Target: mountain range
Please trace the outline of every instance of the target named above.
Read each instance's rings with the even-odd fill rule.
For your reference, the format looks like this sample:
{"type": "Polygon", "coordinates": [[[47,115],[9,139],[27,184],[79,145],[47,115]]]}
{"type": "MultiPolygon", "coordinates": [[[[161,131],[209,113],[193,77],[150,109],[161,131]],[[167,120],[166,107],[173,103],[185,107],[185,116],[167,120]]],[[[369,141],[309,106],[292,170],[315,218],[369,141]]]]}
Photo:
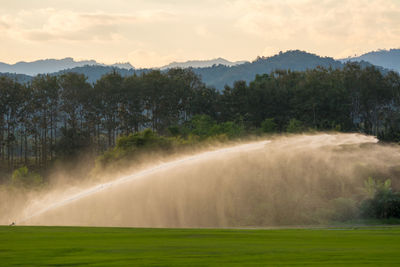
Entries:
{"type": "MultiPolygon", "coordinates": [[[[190,68],[201,77],[204,83],[221,91],[225,85],[232,86],[235,81],[239,80],[243,80],[247,82],[254,80],[256,74],[270,73],[276,70],[285,70],[302,71],[320,66],[327,68],[342,68],[347,61],[360,61],[362,66],[376,65],[384,72],[391,70],[400,71],[400,49],[392,49],[390,50],[382,50],[368,53],[358,57],[336,60],[329,57],[321,57],[317,55],[298,50],[293,50],[280,53],[271,57],[259,57],[255,60],[251,62],[231,62],[221,58],[211,60],[199,61],[174,62],[158,69],[165,71],[171,68],[190,68]]],[[[52,75],[60,75],[67,72],[74,72],[83,74],[88,78],[88,82],[93,83],[97,81],[101,76],[114,70],[125,76],[149,71],[152,69],[135,69],[128,63],[124,63],[109,65],[98,63],[94,60],[84,61],[74,61],[71,57],[59,60],[50,59],[31,62],[21,62],[11,65],[0,62],[0,75],[5,75],[14,78],[20,82],[29,82],[33,76],[39,73],[48,73],[52,75]]]]}
{"type": "Polygon", "coordinates": [[[400,72],[400,49],[392,49],[388,50],[381,50],[369,52],[360,56],[356,57],[348,58],[339,60],[342,62],[353,61],[365,61],[370,63],[374,65],[381,66],[388,69],[393,70],[400,72]]]}
{"type": "Polygon", "coordinates": [[[342,63],[331,58],[327,57],[321,57],[313,54],[298,50],[294,50],[283,53],[281,52],[275,56],[269,57],[258,57],[255,61],[229,67],[221,65],[204,68],[194,68],[193,71],[197,74],[201,76],[203,81],[207,84],[213,86],[218,89],[223,89],[225,85],[232,86],[235,81],[239,80],[243,80],[247,82],[254,80],[256,74],[270,73],[276,70],[284,70],[303,71],[307,69],[312,69],[318,66],[327,67],[338,68],[342,67],[342,63]]]}
{"type": "Polygon", "coordinates": [[[248,61],[240,61],[232,62],[222,58],[215,58],[217,59],[207,60],[195,60],[183,62],[173,62],[167,65],[160,68],[162,70],[173,68],[190,68],[188,67],[195,68],[200,68],[211,67],[215,65],[233,66],[243,64],[247,62],[248,61]]]}
{"type": "Polygon", "coordinates": [[[0,63],[0,72],[5,73],[12,73],[23,74],[32,76],[39,74],[52,73],[63,70],[77,67],[86,66],[106,66],[115,67],[123,69],[130,69],[134,67],[129,63],[118,63],[110,65],[99,63],[94,60],[90,60],[76,61],[72,58],[68,57],[63,59],[49,59],[39,60],[31,62],[26,62],[22,61],[14,64],[0,63]]]}

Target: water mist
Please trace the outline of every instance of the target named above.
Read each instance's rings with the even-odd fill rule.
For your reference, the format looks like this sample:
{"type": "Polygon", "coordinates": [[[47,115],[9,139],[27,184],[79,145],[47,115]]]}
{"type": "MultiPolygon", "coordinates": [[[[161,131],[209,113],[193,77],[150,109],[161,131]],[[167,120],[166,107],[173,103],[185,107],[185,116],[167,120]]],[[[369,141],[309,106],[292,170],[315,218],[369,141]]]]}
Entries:
{"type": "MultiPolygon", "coordinates": [[[[335,204],[338,199],[351,201],[355,206],[363,197],[363,181],[370,176],[378,178],[393,178],[393,187],[399,187],[399,183],[396,179],[399,173],[400,151],[397,147],[377,144],[377,140],[373,137],[357,134],[318,134],[281,137],[276,137],[270,140],[235,145],[228,148],[213,150],[168,161],[121,178],[94,186],[68,196],[61,197],[54,192],[49,192],[46,196],[21,208],[15,219],[18,224],[37,225],[76,225],[99,226],[160,227],[222,227],[263,226],[323,223],[333,218],[336,211],[335,204]]],[[[0,221],[5,222],[3,216],[0,221]]]]}

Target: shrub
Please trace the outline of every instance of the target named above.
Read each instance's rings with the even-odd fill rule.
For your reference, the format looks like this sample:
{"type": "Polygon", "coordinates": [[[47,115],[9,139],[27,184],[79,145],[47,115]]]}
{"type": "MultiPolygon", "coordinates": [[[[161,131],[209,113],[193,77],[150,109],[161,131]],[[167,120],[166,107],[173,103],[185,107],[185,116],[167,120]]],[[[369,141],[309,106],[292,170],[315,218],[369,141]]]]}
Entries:
{"type": "Polygon", "coordinates": [[[96,168],[103,166],[106,166],[113,162],[117,160],[130,158],[135,155],[139,152],[154,151],[161,150],[169,150],[173,145],[173,140],[165,137],[159,136],[150,129],[147,129],[143,131],[133,134],[126,136],[122,136],[117,139],[116,146],[111,150],[107,151],[96,159],[96,168]]]}
{"type": "Polygon", "coordinates": [[[395,218],[400,218],[400,192],[393,192],[391,186],[391,181],[387,180],[384,182],[376,181],[370,177],[369,177],[365,184],[366,193],[370,196],[362,202],[360,208],[361,216],[365,218],[374,218],[378,219],[395,218]]]}
{"type": "Polygon", "coordinates": [[[190,134],[196,135],[200,137],[200,139],[204,139],[208,137],[216,134],[217,128],[216,129],[217,124],[216,123],[210,116],[206,115],[196,115],[188,122],[185,129],[188,134],[192,133],[190,134]]]}
{"type": "Polygon", "coordinates": [[[176,125],[168,127],[168,133],[170,136],[177,137],[181,135],[180,127],[176,125]]]}
{"type": "Polygon", "coordinates": [[[392,190],[378,190],[375,195],[374,198],[365,200],[361,203],[360,212],[361,210],[361,216],[365,218],[374,218],[378,219],[395,218],[400,218],[400,194],[397,192],[392,192],[392,190]]]}
{"type": "Polygon", "coordinates": [[[200,140],[208,139],[211,137],[216,137],[220,135],[224,135],[230,138],[238,137],[244,134],[244,127],[240,124],[235,123],[230,121],[218,124],[208,115],[196,115],[186,124],[183,130],[187,136],[192,135],[198,136],[200,140]]]}
{"type": "Polygon", "coordinates": [[[261,124],[261,128],[264,133],[271,133],[276,132],[277,128],[277,124],[275,122],[273,118],[266,118],[261,124]]]}
{"type": "Polygon", "coordinates": [[[300,121],[296,119],[291,119],[288,124],[286,130],[287,132],[291,133],[295,133],[302,132],[304,129],[303,123],[300,121]]]}
{"type": "Polygon", "coordinates": [[[143,131],[118,138],[115,149],[113,150],[136,150],[140,148],[150,147],[155,148],[167,148],[171,145],[169,141],[166,137],[159,136],[150,129],[147,129],[143,131]]]}
{"type": "Polygon", "coordinates": [[[24,166],[20,168],[15,170],[12,175],[12,184],[18,186],[37,186],[43,183],[43,179],[39,174],[32,172],[30,172],[26,166],[24,166]]]}
{"type": "Polygon", "coordinates": [[[238,137],[242,135],[244,131],[244,128],[240,125],[237,124],[233,122],[227,122],[220,124],[217,131],[219,135],[225,135],[229,138],[231,138],[238,137]]]}

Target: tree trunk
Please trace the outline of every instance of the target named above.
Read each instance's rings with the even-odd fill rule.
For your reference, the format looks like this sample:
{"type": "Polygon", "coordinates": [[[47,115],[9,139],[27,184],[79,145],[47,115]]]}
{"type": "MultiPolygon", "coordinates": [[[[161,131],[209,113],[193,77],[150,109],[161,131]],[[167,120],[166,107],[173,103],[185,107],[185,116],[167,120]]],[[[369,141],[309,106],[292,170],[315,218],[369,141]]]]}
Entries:
{"type": "Polygon", "coordinates": [[[25,129],[24,139],[26,140],[24,140],[25,146],[24,154],[25,162],[25,166],[29,165],[28,164],[28,149],[27,134],[25,129]]]}

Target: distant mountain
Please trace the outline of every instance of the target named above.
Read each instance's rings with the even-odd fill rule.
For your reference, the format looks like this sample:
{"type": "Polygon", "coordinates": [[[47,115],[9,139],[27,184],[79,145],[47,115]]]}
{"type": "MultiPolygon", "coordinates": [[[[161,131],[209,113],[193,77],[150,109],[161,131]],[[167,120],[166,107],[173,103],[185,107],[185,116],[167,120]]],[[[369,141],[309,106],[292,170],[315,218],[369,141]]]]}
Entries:
{"type": "Polygon", "coordinates": [[[128,76],[132,75],[136,72],[137,73],[141,71],[135,71],[133,68],[129,69],[115,67],[109,66],[103,66],[99,65],[91,66],[87,65],[85,66],[72,68],[59,71],[51,74],[52,75],[61,75],[65,73],[73,72],[75,73],[84,74],[88,79],[87,81],[90,83],[94,83],[104,75],[113,71],[115,71],[121,74],[121,76],[128,76]]]}
{"type": "MultiPolygon", "coordinates": [[[[113,71],[115,71],[121,74],[121,76],[129,76],[135,74],[133,73],[139,74],[143,72],[149,70],[143,69],[139,70],[129,69],[124,69],[110,66],[94,65],[87,65],[85,66],[62,70],[57,72],[49,73],[49,75],[59,76],[60,75],[71,72],[80,74],[84,74],[86,76],[89,83],[94,83],[104,75],[113,71]]],[[[26,83],[31,81],[35,77],[30,75],[11,73],[0,73],[0,76],[6,76],[16,80],[21,83],[26,83]]]]}
{"type": "Polygon", "coordinates": [[[312,69],[318,66],[326,67],[339,68],[343,66],[342,62],[337,61],[332,58],[326,57],[321,57],[313,54],[298,50],[293,50],[282,53],[283,52],[271,57],[258,57],[255,61],[229,67],[221,65],[204,68],[197,68],[193,69],[194,72],[202,77],[203,81],[208,85],[214,86],[217,89],[223,89],[225,85],[232,86],[235,81],[242,80],[249,82],[255,79],[256,74],[270,73],[276,70],[284,70],[303,71],[308,69],[312,69]]]}
{"type": "Polygon", "coordinates": [[[391,49],[389,50],[383,50],[373,51],[362,55],[358,57],[351,57],[344,59],[340,59],[341,62],[354,61],[365,61],[370,63],[374,65],[381,66],[387,69],[394,70],[398,72],[400,72],[400,49],[391,49]]]}
{"type": "MultiPolygon", "coordinates": [[[[128,62],[124,63],[116,63],[109,66],[114,67],[122,69],[126,69],[129,70],[135,68],[128,62]]],[[[103,64],[102,64],[104,66],[108,66],[103,64]]]]}
{"type": "MultiPolygon", "coordinates": [[[[232,86],[235,81],[242,80],[249,82],[254,80],[257,74],[261,74],[270,73],[276,70],[282,70],[303,71],[309,69],[313,69],[319,66],[327,68],[342,68],[345,64],[330,57],[321,57],[317,55],[298,50],[292,50],[269,57],[260,57],[252,62],[248,62],[238,65],[228,66],[221,64],[214,64],[208,67],[204,67],[192,68],[193,71],[202,78],[202,80],[206,85],[214,87],[219,90],[223,89],[225,85],[232,86]]],[[[61,75],[65,73],[72,72],[83,74],[88,78],[88,82],[94,83],[105,74],[115,71],[119,73],[123,76],[133,75],[135,73],[139,75],[144,72],[150,71],[152,69],[135,69],[119,68],[118,65],[111,66],[99,65],[86,65],[66,69],[50,73],[52,75],[61,75]]],[[[0,75],[5,75],[14,79],[20,82],[29,82],[33,76],[9,73],[0,73],[0,75]]],[[[360,61],[361,68],[364,68],[373,65],[365,61],[360,61]]],[[[383,73],[389,72],[387,69],[378,66],[378,69],[383,73]]],[[[167,68],[161,71],[167,71],[167,68]]]]}
{"type": "Polygon", "coordinates": [[[0,73],[0,76],[5,76],[17,81],[17,82],[22,83],[27,83],[31,81],[33,77],[28,75],[23,74],[7,73],[0,73]]]}
{"type": "MultiPolygon", "coordinates": [[[[62,70],[85,66],[87,65],[92,66],[96,65],[101,66],[107,66],[107,65],[99,63],[94,60],[76,61],[72,58],[68,57],[63,59],[51,59],[39,60],[31,62],[20,62],[13,64],[0,63],[0,72],[7,73],[11,73],[31,75],[50,73],[56,72],[62,70]]],[[[127,63],[117,63],[111,66],[120,68],[129,69],[133,68],[131,64],[127,63]]]]}
{"type": "Polygon", "coordinates": [[[188,67],[195,68],[201,68],[210,67],[214,65],[219,66],[217,65],[232,66],[242,64],[247,62],[245,61],[240,61],[232,62],[222,58],[216,58],[218,59],[206,60],[195,60],[183,62],[173,62],[167,65],[160,68],[162,70],[174,68],[190,68],[188,67]]]}

